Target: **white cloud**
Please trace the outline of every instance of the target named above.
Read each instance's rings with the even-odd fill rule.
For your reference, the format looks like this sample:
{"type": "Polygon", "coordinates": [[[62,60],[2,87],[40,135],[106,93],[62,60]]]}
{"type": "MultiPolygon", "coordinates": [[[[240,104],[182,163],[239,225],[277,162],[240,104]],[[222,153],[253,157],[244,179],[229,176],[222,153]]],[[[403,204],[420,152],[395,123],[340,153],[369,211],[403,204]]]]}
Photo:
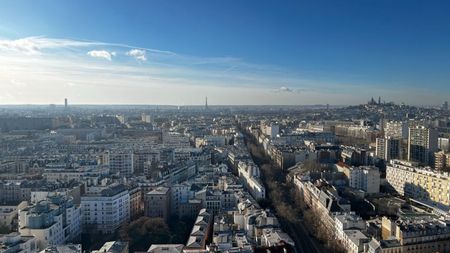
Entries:
{"type": "Polygon", "coordinates": [[[283,86],[280,87],[274,90],[271,90],[277,93],[301,93],[311,91],[317,90],[310,87],[308,88],[294,88],[283,86]]]}
{"type": "Polygon", "coordinates": [[[167,62],[175,62],[179,64],[199,65],[202,64],[209,65],[213,64],[218,65],[223,65],[224,69],[228,69],[232,65],[239,63],[241,67],[246,65],[240,59],[231,57],[198,57],[178,54],[174,52],[140,47],[139,49],[133,46],[124,44],[82,40],[70,39],[48,38],[44,36],[35,36],[18,39],[6,39],[0,38],[0,52],[17,53],[27,55],[44,55],[65,54],[72,56],[80,53],[85,55],[85,51],[80,48],[88,48],[88,50],[100,50],[99,47],[108,52],[113,57],[120,54],[125,54],[141,61],[146,61],[150,54],[154,62],[159,60],[167,62]]]}
{"type": "Polygon", "coordinates": [[[131,56],[138,60],[142,61],[146,61],[147,60],[146,55],[146,51],[141,49],[133,49],[127,52],[128,57],[129,56],[131,56]]]}
{"type": "Polygon", "coordinates": [[[285,92],[290,93],[294,92],[292,89],[284,86],[281,87],[276,91],[281,92],[285,92]]]}
{"type": "Polygon", "coordinates": [[[23,53],[29,55],[34,55],[41,54],[42,50],[47,49],[69,48],[74,47],[85,47],[94,45],[98,45],[99,43],[94,42],[80,41],[76,40],[60,39],[41,37],[28,37],[20,39],[14,40],[0,39],[0,51],[10,51],[23,53]]]}
{"type": "Polygon", "coordinates": [[[112,56],[114,56],[117,54],[114,52],[109,52],[105,50],[92,50],[87,53],[87,55],[92,56],[90,57],[102,58],[106,59],[110,61],[112,60],[112,56]]]}

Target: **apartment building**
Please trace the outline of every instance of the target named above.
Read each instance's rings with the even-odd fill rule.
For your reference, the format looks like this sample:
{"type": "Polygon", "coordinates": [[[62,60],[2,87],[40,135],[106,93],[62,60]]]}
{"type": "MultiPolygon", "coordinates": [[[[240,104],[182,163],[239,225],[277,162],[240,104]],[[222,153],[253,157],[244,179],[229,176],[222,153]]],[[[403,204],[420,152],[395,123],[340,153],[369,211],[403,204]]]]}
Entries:
{"type": "Polygon", "coordinates": [[[129,247],[128,242],[118,241],[111,241],[104,243],[104,245],[98,250],[92,251],[92,253],[129,253],[129,247]]]}
{"type": "Polygon", "coordinates": [[[279,127],[280,126],[276,123],[264,121],[262,121],[260,127],[262,133],[270,137],[271,138],[276,138],[280,130],[279,127]]]}
{"type": "Polygon", "coordinates": [[[433,206],[443,205],[449,207],[450,205],[450,179],[449,174],[431,170],[429,167],[419,167],[419,163],[397,160],[391,160],[386,169],[386,180],[400,195],[422,201],[433,206]]]}
{"type": "Polygon", "coordinates": [[[130,196],[126,187],[121,184],[114,184],[109,186],[89,187],[87,188],[87,192],[81,197],[82,219],[83,229],[92,231],[93,230],[104,234],[114,233],[121,225],[130,220],[130,196]]]}
{"type": "Polygon", "coordinates": [[[370,194],[379,192],[380,184],[380,173],[378,168],[373,166],[361,166],[357,167],[351,166],[341,163],[336,165],[338,171],[343,172],[347,178],[349,183],[349,186],[355,189],[361,190],[365,192],[370,194]]]}
{"type": "Polygon", "coordinates": [[[23,236],[34,236],[37,242],[37,246],[41,251],[49,245],[59,245],[79,239],[81,232],[81,210],[79,206],[74,205],[72,199],[60,196],[54,196],[33,205],[20,210],[18,214],[19,220],[19,233],[23,236]]]}
{"type": "Polygon", "coordinates": [[[181,162],[194,161],[196,162],[210,164],[211,158],[211,153],[201,148],[175,148],[173,151],[173,161],[176,162],[181,162]]]}
{"type": "Polygon", "coordinates": [[[162,218],[167,221],[170,215],[170,188],[164,187],[159,187],[145,194],[144,211],[145,216],[151,217],[156,218],[154,217],[162,218]]]}
{"type": "Polygon", "coordinates": [[[26,201],[21,201],[18,205],[14,205],[10,204],[11,205],[0,205],[0,226],[2,226],[6,227],[10,229],[13,228],[14,223],[16,218],[18,214],[18,210],[23,209],[29,205],[26,201]]]}
{"type": "Polygon", "coordinates": [[[159,150],[151,149],[147,149],[141,148],[143,149],[138,149],[134,150],[133,155],[133,160],[134,158],[133,164],[134,168],[133,169],[135,173],[144,173],[145,164],[147,163],[151,164],[155,164],[159,162],[160,160],[160,152],[159,150]]]}
{"type": "Polygon", "coordinates": [[[171,215],[179,215],[181,209],[181,205],[188,203],[189,199],[191,199],[192,198],[194,194],[191,190],[191,185],[185,182],[184,183],[176,184],[172,185],[170,193],[171,193],[170,200],[170,207],[171,215]]]}
{"type": "Polygon", "coordinates": [[[163,132],[162,137],[162,142],[164,146],[177,148],[183,148],[190,147],[190,144],[189,137],[176,132],[163,132]]]}
{"type": "Polygon", "coordinates": [[[437,170],[443,170],[449,168],[450,168],[450,153],[447,153],[443,151],[438,151],[440,152],[435,152],[434,157],[435,157],[434,164],[434,168],[437,170]]]}
{"type": "Polygon", "coordinates": [[[422,126],[413,126],[409,128],[408,147],[408,160],[418,162],[424,165],[432,165],[434,152],[436,152],[438,148],[438,132],[434,129],[422,126]]]}
{"type": "Polygon", "coordinates": [[[213,226],[212,219],[213,215],[209,214],[206,209],[201,209],[198,215],[193,227],[189,238],[184,249],[184,252],[198,252],[202,250],[206,249],[207,242],[208,244],[212,238],[212,230],[213,226]]]}
{"type": "Polygon", "coordinates": [[[450,252],[450,224],[448,221],[444,221],[434,218],[421,215],[418,218],[413,215],[408,217],[401,217],[398,219],[391,219],[387,217],[382,217],[382,227],[381,236],[383,240],[379,244],[379,252],[396,252],[409,253],[418,252],[423,253],[446,252],[450,252]]]}
{"type": "Polygon", "coordinates": [[[296,146],[286,145],[269,145],[267,151],[267,152],[271,157],[274,162],[282,169],[287,169],[292,166],[299,162],[303,162],[309,159],[314,159],[315,155],[308,149],[303,145],[296,146]]]}
{"type": "Polygon", "coordinates": [[[384,130],[384,134],[386,138],[390,137],[396,139],[407,139],[408,137],[408,126],[407,122],[399,121],[389,121],[385,123],[384,130]]]}
{"type": "Polygon", "coordinates": [[[28,200],[30,200],[31,192],[32,187],[33,189],[33,185],[29,185],[28,186],[27,181],[7,181],[3,182],[0,182],[0,203],[3,203],[7,204],[12,203],[17,203],[21,201],[28,200]]]}
{"type": "Polygon", "coordinates": [[[19,233],[17,232],[13,232],[13,233],[2,235],[0,235],[0,252],[5,253],[34,253],[38,250],[36,237],[32,236],[23,236],[19,233]]]}
{"type": "Polygon", "coordinates": [[[401,154],[400,153],[400,147],[401,143],[400,139],[396,139],[389,137],[385,138],[377,138],[376,141],[376,151],[375,155],[379,158],[388,161],[392,159],[399,159],[401,154]]]}
{"type": "Polygon", "coordinates": [[[142,195],[140,187],[136,186],[132,187],[130,187],[128,191],[129,191],[130,201],[130,219],[132,220],[136,219],[141,215],[142,215],[143,210],[142,199],[142,195]]]}
{"type": "Polygon", "coordinates": [[[104,156],[105,156],[105,160],[108,165],[109,165],[111,173],[118,173],[120,176],[125,177],[130,177],[133,175],[134,169],[134,155],[132,150],[130,149],[114,149],[106,152],[104,156]]]}
{"type": "Polygon", "coordinates": [[[255,199],[265,198],[266,194],[265,188],[262,183],[261,183],[259,178],[260,176],[260,171],[258,166],[257,166],[252,162],[246,162],[242,161],[238,163],[238,173],[240,178],[243,182],[247,189],[255,199]]]}

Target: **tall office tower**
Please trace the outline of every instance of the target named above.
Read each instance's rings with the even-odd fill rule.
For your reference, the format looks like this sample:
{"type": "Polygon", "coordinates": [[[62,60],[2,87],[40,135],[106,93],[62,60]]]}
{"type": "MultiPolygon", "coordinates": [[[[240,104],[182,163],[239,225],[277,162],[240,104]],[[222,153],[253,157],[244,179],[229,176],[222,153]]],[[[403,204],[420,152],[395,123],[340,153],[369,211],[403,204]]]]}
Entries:
{"type": "Polygon", "coordinates": [[[120,149],[116,150],[112,150],[105,152],[106,160],[110,168],[111,173],[119,173],[120,176],[125,177],[130,177],[133,175],[134,169],[134,158],[133,151],[129,149],[120,149]]]}
{"type": "Polygon", "coordinates": [[[399,139],[395,139],[390,137],[386,138],[377,138],[376,141],[376,156],[387,161],[388,161],[392,159],[396,159],[400,158],[400,145],[401,141],[399,139]]]}
{"type": "Polygon", "coordinates": [[[65,103],[65,109],[69,108],[68,107],[68,100],[66,97],[64,101],[65,103]]]}
{"type": "Polygon", "coordinates": [[[442,106],[442,110],[447,111],[448,111],[449,107],[448,105],[448,101],[445,101],[442,106]]]}
{"type": "Polygon", "coordinates": [[[209,109],[208,108],[208,97],[205,97],[205,110],[209,109]]]}
{"type": "Polygon", "coordinates": [[[385,159],[386,153],[386,139],[384,138],[376,138],[376,149],[375,156],[381,159],[385,159]]]}
{"type": "Polygon", "coordinates": [[[408,126],[407,122],[397,121],[387,121],[385,124],[384,131],[385,137],[391,137],[395,139],[407,139],[408,137],[408,126]]]}
{"type": "Polygon", "coordinates": [[[438,132],[434,129],[423,126],[415,126],[409,127],[408,150],[408,160],[418,162],[425,165],[432,165],[434,152],[436,152],[438,148],[438,132]]]}

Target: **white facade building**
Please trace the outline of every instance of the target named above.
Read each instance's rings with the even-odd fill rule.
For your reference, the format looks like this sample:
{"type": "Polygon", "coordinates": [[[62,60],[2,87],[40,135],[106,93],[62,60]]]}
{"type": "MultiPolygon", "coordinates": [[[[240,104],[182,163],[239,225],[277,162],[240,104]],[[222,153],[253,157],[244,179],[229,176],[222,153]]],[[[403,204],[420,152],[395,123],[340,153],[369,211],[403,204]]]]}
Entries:
{"type": "Polygon", "coordinates": [[[49,245],[59,245],[76,240],[81,236],[81,209],[73,204],[72,200],[59,196],[54,196],[23,209],[19,210],[19,233],[23,236],[34,236],[37,241],[37,245],[40,250],[44,249],[49,245]]]}
{"type": "Polygon", "coordinates": [[[86,230],[94,229],[99,232],[107,234],[110,233],[114,233],[121,225],[130,220],[130,198],[129,193],[125,186],[120,184],[103,187],[91,187],[87,188],[87,193],[81,197],[82,219],[83,229],[86,230]]]}
{"type": "Polygon", "coordinates": [[[347,212],[349,213],[337,214],[334,217],[335,230],[337,239],[341,241],[345,239],[345,230],[352,229],[366,230],[366,224],[364,220],[353,212],[347,212]]]}
{"type": "Polygon", "coordinates": [[[342,241],[342,243],[347,253],[359,253],[364,252],[364,247],[370,240],[368,237],[359,230],[355,229],[349,229],[344,231],[344,237],[342,241]]]}
{"type": "Polygon", "coordinates": [[[263,185],[260,180],[260,172],[259,167],[252,163],[243,162],[241,161],[238,165],[238,170],[239,176],[244,183],[247,188],[247,189],[255,199],[260,199],[260,198],[264,199],[266,195],[265,187],[263,185]]]}
{"type": "Polygon", "coordinates": [[[361,190],[367,193],[378,193],[380,186],[380,173],[378,168],[373,166],[362,166],[356,167],[344,165],[336,165],[338,171],[343,172],[346,176],[349,182],[349,186],[355,189],[361,190]]]}

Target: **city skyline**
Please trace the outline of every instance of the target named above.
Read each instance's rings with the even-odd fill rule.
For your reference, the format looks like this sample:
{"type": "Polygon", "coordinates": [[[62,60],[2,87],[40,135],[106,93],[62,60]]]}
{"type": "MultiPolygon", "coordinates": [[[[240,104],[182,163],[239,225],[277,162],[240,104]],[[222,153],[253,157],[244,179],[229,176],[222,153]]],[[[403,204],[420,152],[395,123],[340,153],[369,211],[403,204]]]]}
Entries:
{"type": "Polygon", "coordinates": [[[160,0],[59,0],[3,0],[0,9],[0,253],[325,253],[450,253],[450,84],[450,2],[442,0],[284,0],[237,1],[215,0],[178,1],[160,0]]]}
{"type": "Polygon", "coordinates": [[[212,105],[298,105],[321,104],[344,105],[365,103],[368,98],[381,96],[383,100],[416,105],[440,105],[448,99],[449,90],[447,69],[450,65],[449,37],[446,33],[450,27],[450,19],[446,13],[450,6],[444,2],[425,4],[420,1],[388,1],[366,2],[350,1],[338,4],[333,1],[320,1],[313,3],[289,1],[282,5],[269,1],[257,5],[253,3],[198,2],[194,4],[160,2],[139,2],[136,6],[117,1],[91,3],[83,0],[76,4],[45,1],[32,5],[24,1],[6,1],[0,11],[0,75],[0,104],[59,104],[66,96],[74,104],[149,104],[172,105],[201,105],[205,96],[209,97],[212,105]]]}

